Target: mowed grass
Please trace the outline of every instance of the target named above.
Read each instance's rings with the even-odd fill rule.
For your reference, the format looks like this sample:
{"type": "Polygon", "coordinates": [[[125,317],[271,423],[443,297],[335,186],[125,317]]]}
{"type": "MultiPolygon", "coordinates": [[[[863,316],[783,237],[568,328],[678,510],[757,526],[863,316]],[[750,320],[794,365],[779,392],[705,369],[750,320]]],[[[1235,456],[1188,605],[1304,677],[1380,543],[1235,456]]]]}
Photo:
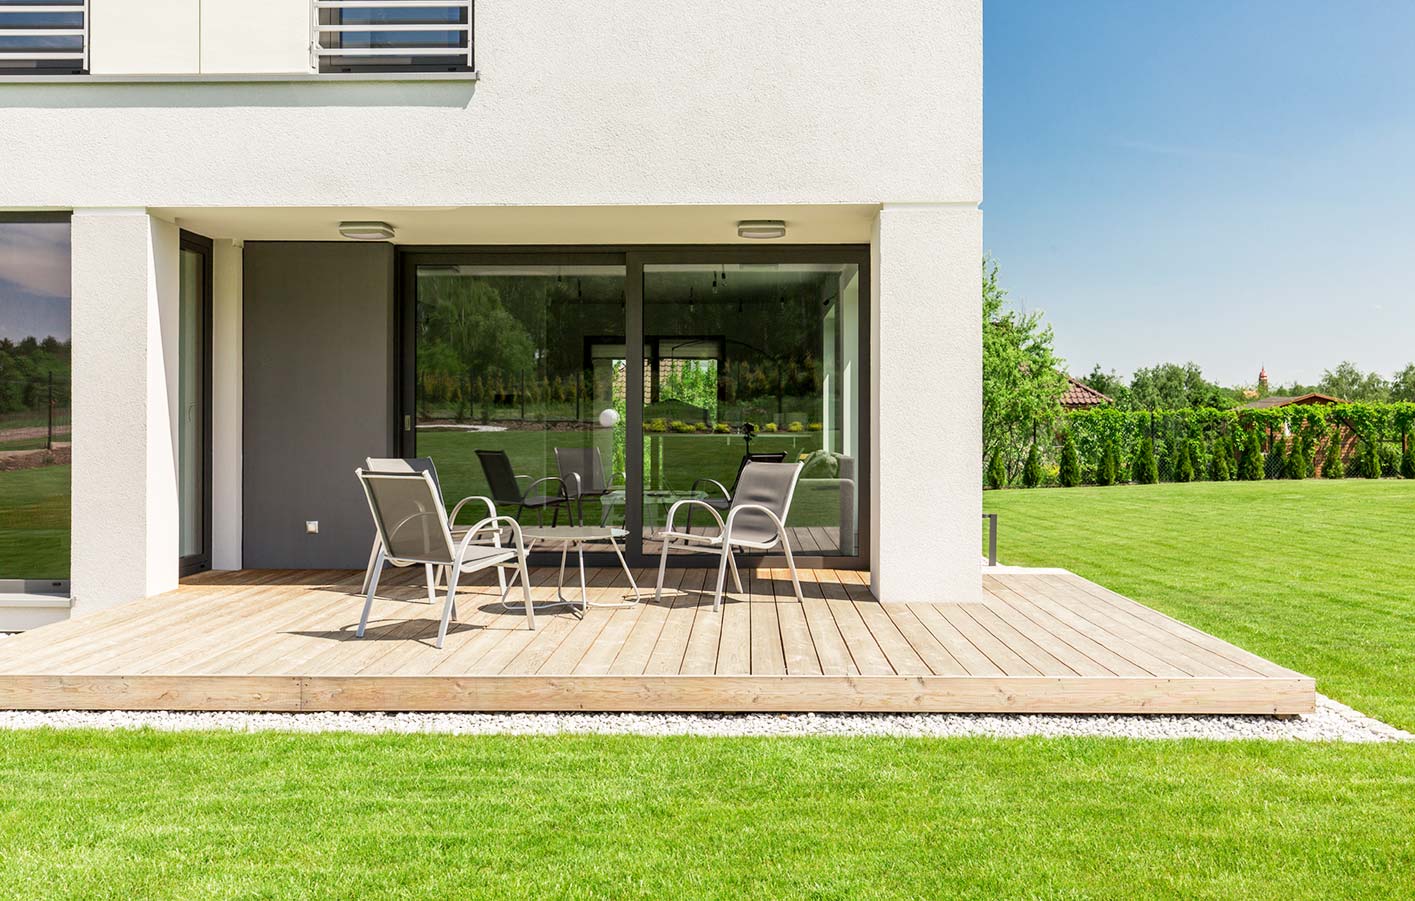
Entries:
{"type": "Polygon", "coordinates": [[[1341,481],[1176,484],[987,492],[984,509],[1000,513],[1000,561],[1012,564],[1064,567],[1290,668],[1317,678],[1318,690],[1375,716],[1415,731],[1415,481],[1354,479],[1341,481]]]}
{"type": "Polygon", "coordinates": [[[70,464],[14,471],[0,471],[0,579],[67,579],[70,571],[70,464]]]}
{"type": "Polygon", "coordinates": [[[1409,896],[1415,864],[1410,798],[1415,797],[1415,748],[1057,740],[793,740],[597,737],[482,737],[41,732],[4,734],[0,753],[0,896],[25,898],[442,897],[594,898],[1165,897],[1277,898],[1409,896]]]}

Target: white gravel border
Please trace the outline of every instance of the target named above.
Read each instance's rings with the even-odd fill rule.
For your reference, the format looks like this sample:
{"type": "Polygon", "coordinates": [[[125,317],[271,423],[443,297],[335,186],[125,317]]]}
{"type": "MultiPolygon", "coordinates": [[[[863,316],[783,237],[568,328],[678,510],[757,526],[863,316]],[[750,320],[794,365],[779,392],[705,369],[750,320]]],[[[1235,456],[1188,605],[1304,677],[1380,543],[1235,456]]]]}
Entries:
{"type": "Polygon", "coordinates": [[[748,714],[461,713],[284,713],[57,711],[0,711],[0,729],[151,729],[163,731],[410,733],[466,735],[509,734],[513,735],[606,734],[780,737],[803,736],[874,736],[928,738],[973,736],[1015,738],[1031,736],[1172,739],[1374,742],[1411,741],[1415,736],[1369,717],[1319,694],[1315,714],[1284,720],[1263,716],[956,714],[748,714]]]}

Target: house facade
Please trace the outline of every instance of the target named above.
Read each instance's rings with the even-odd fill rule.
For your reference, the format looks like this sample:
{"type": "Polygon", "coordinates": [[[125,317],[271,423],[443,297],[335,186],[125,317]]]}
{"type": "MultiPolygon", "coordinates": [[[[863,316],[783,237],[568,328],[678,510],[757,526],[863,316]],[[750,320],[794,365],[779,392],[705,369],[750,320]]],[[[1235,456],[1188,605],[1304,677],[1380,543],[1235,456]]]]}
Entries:
{"type": "Polygon", "coordinates": [[[58,0],[32,10],[0,1],[0,293],[0,377],[28,366],[0,432],[19,447],[0,521],[0,574],[14,629],[34,618],[92,611],[173,589],[184,573],[207,569],[314,569],[363,567],[373,529],[353,471],[366,457],[431,456],[448,500],[492,492],[482,455],[504,453],[527,483],[555,477],[557,452],[592,449],[606,479],[591,516],[625,527],[631,562],[650,561],[667,502],[730,484],[746,452],[805,462],[791,530],[799,558],[866,570],[881,601],[970,600],[980,593],[981,4],[975,0],[859,4],[458,2],[299,0],[58,0]],[[58,252],[67,278],[45,276],[58,252]]]}

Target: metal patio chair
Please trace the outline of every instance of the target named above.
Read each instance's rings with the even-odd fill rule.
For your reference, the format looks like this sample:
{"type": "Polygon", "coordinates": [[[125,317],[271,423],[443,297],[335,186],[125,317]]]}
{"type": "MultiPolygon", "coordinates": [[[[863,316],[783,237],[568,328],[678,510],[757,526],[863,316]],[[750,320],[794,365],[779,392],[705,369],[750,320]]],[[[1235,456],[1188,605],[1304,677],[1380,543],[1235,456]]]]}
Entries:
{"type": "Polygon", "coordinates": [[[535,630],[534,608],[531,602],[525,549],[519,525],[512,517],[492,515],[468,527],[461,540],[454,540],[445,507],[429,472],[370,472],[360,469],[355,471],[363,488],[380,540],[356,636],[363,638],[384,565],[447,567],[447,594],[440,621],[436,647],[442,649],[450,620],[455,618],[456,591],[460,575],[492,567],[517,569],[526,606],[528,628],[535,630]],[[501,534],[508,529],[514,545],[502,547],[501,534]],[[491,547],[476,543],[480,534],[491,538],[491,547]]]}
{"type": "MultiPolygon", "coordinates": [[[[578,508],[578,525],[584,525],[583,498],[601,498],[615,490],[606,476],[599,447],[580,448],[554,447],[558,471],[572,501],[578,508]]],[[[607,520],[610,510],[606,507],[601,518],[601,526],[607,520]]]]}
{"type": "Polygon", "coordinates": [[[713,605],[714,612],[720,611],[726,573],[731,568],[736,591],[743,590],[733,553],[735,549],[767,551],[779,545],[784,553],[798,602],[804,601],[785,523],[803,466],[799,463],[770,463],[750,462],[744,467],[735,489],[725,522],[714,507],[699,499],[681,499],[670,508],[665,529],[656,535],[663,543],[655,599],[660,601],[669,553],[672,549],[696,553],[718,554],[720,558],[713,605]],[[709,512],[719,529],[717,536],[674,531],[676,513],[685,508],[701,507],[709,512]]]}
{"type": "MultiPolygon", "coordinates": [[[[690,490],[690,494],[695,494],[701,486],[711,485],[721,492],[722,497],[704,496],[701,500],[718,511],[724,513],[730,509],[733,495],[741,478],[742,472],[750,462],[781,463],[785,461],[786,452],[772,453],[744,454],[739,464],[739,468],[730,489],[715,479],[704,477],[695,480],[690,490]]],[[[685,531],[692,532],[692,509],[690,506],[684,527],[685,531]]]]}
{"type": "Polygon", "coordinates": [[[573,521],[571,499],[565,483],[561,478],[553,476],[535,479],[528,475],[517,475],[506,451],[478,449],[476,453],[491,491],[493,500],[500,505],[517,505],[517,520],[529,508],[537,512],[537,523],[542,522],[543,510],[554,507],[552,525],[557,525],[561,508],[565,510],[568,521],[573,521]],[[536,487],[548,483],[555,483],[559,486],[556,494],[536,493],[536,487]],[[519,480],[530,480],[523,490],[519,480]]]}
{"type": "MultiPolygon", "coordinates": [[[[372,472],[417,473],[428,473],[440,499],[442,498],[440,480],[433,460],[427,457],[411,458],[376,458],[370,457],[365,460],[365,469],[372,472]]],[[[496,516],[495,504],[489,499],[478,495],[461,499],[448,517],[454,538],[459,539],[465,534],[466,528],[455,525],[459,513],[468,503],[479,502],[486,505],[490,516],[496,516]]],[[[434,567],[427,567],[427,592],[429,604],[435,604],[438,585],[446,570],[434,567]]],[[[367,593],[375,561],[382,542],[376,530],[360,593],[367,593]]],[[[501,587],[505,590],[504,573],[498,571],[501,587]]]]}

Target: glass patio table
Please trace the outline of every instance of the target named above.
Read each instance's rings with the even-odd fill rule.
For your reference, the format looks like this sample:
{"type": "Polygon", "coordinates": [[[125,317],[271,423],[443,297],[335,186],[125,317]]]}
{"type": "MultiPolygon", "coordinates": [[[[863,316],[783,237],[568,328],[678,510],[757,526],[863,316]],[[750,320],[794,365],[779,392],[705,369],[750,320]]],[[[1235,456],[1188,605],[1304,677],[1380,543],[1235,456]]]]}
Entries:
{"type": "MultiPolygon", "coordinates": [[[[535,605],[536,610],[567,606],[576,607],[582,612],[591,607],[619,608],[632,607],[642,602],[642,595],[617,540],[627,537],[628,531],[620,527],[571,525],[567,526],[521,526],[527,554],[538,544],[559,545],[561,556],[556,589],[556,600],[535,605]],[[585,544],[608,543],[613,549],[634,593],[634,599],[630,601],[606,602],[591,602],[588,598],[584,552],[585,544]],[[564,594],[565,574],[568,554],[571,549],[575,549],[578,561],[580,597],[578,601],[566,598],[564,594]]],[[[525,604],[508,601],[509,592],[521,574],[518,568],[502,594],[502,606],[507,609],[521,609],[525,604]]]]}

